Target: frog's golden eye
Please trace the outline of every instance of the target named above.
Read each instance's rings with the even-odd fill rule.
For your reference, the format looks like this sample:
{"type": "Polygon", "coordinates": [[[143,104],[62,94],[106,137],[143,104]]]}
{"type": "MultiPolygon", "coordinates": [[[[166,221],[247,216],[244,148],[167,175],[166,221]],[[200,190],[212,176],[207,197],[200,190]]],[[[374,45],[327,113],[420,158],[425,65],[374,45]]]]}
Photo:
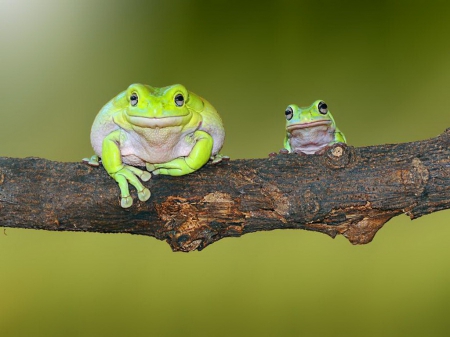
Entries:
{"type": "Polygon", "coordinates": [[[175,104],[179,107],[183,106],[184,102],[184,98],[182,94],[177,94],[174,99],[175,104]]]}
{"type": "Polygon", "coordinates": [[[326,103],[322,101],[320,102],[319,102],[318,106],[318,110],[320,113],[324,115],[328,113],[328,107],[326,103]]]}
{"type": "Polygon", "coordinates": [[[130,97],[130,103],[132,106],[136,106],[138,102],[138,95],[136,93],[132,93],[130,97]]]}
{"type": "Polygon", "coordinates": [[[285,111],[285,115],[287,120],[291,120],[293,116],[293,111],[292,107],[288,106],[285,111]]]}

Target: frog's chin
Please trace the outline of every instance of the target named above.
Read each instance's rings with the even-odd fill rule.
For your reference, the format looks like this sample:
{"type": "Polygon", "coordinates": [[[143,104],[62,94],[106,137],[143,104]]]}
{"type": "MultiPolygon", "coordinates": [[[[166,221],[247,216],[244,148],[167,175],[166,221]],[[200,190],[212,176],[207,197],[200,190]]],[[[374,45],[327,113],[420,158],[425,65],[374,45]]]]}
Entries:
{"type": "Polygon", "coordinates": [[[287,131],[291,131],[299,129],[311,128],[319,126],[327,126],[331,125],[331,121],[329,120],[317,120],[319,121],[314,121],[306,123],[304,122],[300,123],[295,123],[291,124],[286,127],[287,131]]]}
{"type": "Polygon", "coordinates": [[[157,118],[141,117],[132,116],[128,116],[128,120],[132,125],[145,128],[157,128],[174,127],[182,125],[184,120],[185,116],[174,116],[157,118]]]}

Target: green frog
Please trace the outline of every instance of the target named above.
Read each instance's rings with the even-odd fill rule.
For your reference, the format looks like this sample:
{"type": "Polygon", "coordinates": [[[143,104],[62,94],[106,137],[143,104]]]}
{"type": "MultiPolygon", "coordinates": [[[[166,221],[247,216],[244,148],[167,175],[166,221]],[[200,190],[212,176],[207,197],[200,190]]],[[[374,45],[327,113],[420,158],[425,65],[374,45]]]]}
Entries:
{"type": "Polygon", "coordinates": [[[221,118],[215,109],[208,101],[189,91],[183,85],[177,84],[160,88],[142,84],[133,84],[106,104],[97,115],[91,128],[91,142],[96,155],[83,160],[94,166],[99,166],[99,156],[107,173],[118,183],[121,194],[121,206],[125,208],[130,207],[133,202],[129,192],[129,183],[136,188],[140,201],[147,201],[152,193],[139,181],[148,181],[151,177],[151,173],[179,176],[191,173],[199,169],[210,160],[217,163],[222,157],[219,153],[224,141],[225,132],[221,118]],[[139,166],[146,166],[146,171],[140,169],[139,166]]]}
{"type": "Polygon", "coordinates": [[[327,146],[337,143],[346,143],[346,139],[343,133],[337,127],[333,117],[330,112],[326,103],[321,100],[317,100],[311,106],[301,108],[294,104],[290,104],[285,110],[286,124],[286,133],[284,141],[284,151],[297,153],[312,154],[319,152],[327,146]]]}

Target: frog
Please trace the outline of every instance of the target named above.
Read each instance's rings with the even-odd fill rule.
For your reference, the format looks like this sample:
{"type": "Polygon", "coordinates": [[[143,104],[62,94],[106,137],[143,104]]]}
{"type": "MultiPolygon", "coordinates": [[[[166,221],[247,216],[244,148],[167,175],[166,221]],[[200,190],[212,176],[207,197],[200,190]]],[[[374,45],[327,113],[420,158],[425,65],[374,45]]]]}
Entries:
{"type": "Polygon", "coordinates": [[[337,143],[347,144],[345,135],[337,128],[335,121],[326,103],[322,100],[316,100],[310,107],[300,107],[295,104],[291,104],[285,109],[286,125],[286,130],[284,142],[284,150],[281,150],[282,153],[319,154],[327,147],[337,143]]]}
{"type": "Polygon", "coordinates": [[[145,202],[150,198],[152,192],[140,182],[150,180],[152,175],[182,176],[197,171],[209,161],[216,163],[227,157],[219,154],[225,140],[225,132],[222,120],[215,108],[207,100],[188,90],[181,83],[163,87],[154,87],[146,84],[134,83],[113,98],[101,108],[93,122],[90,135],[91,142],[95,155],[89,158],[84,158],[83,161],[92,166],[99,166],[100,160],[107,173],[117,182],[120,190],[120,207],[129,208],[133,203],[129,190],[129,183],[136,188],[139,200],[145,202]]]}

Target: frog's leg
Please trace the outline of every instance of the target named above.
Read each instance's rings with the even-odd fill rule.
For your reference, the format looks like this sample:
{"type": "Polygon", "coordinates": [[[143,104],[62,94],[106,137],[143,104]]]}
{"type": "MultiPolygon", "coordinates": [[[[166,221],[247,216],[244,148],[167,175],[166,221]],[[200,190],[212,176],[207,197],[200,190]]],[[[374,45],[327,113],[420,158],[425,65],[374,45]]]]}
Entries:
{"type": "Polygon", "coordinates": [[[338,130],[336,130],[335,137],[335,142],[338,143],[344,143],[344,144],[346,143],[346,139],[343,133],[338,130]]]}
{"type": "Polygon", "coordinates": [[[326,145],[330,146],[336,144],[342,144],[346,145],[346,138],[344,134],[338,129],[336,127],[336,130],[334,132],[334,137],[333,141],[326,145]]]}
{"type": "Polygon", "coordinates": [[[148,181],[152,176],[148,173],[132,166],[124,165],[122,162],[120,151],[118,144],[120,142],[122,134],[120,130],[116,130],[104,138],[102,145],[102,159],[103,165],[110,176],[118,183],[121,193],[121,206],[126,209],[132,205],[132,199],[129,192],[128,182],[134,186],[138,192],[138,196],[141,201],[145,201],[149,199],[151,194],[149,190],[143,186],[137,177],[138,176],[144,181],[148,181]]]}
{"type": "Polygon", "coordinates": [[[280,155],[281,154],[291,153],[292,151],[292,147],[291,149],[289,138],[287,134],[283,142],[284,148],[279,151],[280,155]]]}
{"type": "Polygon", "coordinates": [[[211,156],[213,145],[213,138],[207,133],[203,131],[195,131],[190,138],[195,144],[189,155],[185,157],[180,157],[165,163],[157,164],[146,163],[146,168],[154,174],[162,174],[174,176],[179,176],[194,172],[207,163],[211,156]]]}

